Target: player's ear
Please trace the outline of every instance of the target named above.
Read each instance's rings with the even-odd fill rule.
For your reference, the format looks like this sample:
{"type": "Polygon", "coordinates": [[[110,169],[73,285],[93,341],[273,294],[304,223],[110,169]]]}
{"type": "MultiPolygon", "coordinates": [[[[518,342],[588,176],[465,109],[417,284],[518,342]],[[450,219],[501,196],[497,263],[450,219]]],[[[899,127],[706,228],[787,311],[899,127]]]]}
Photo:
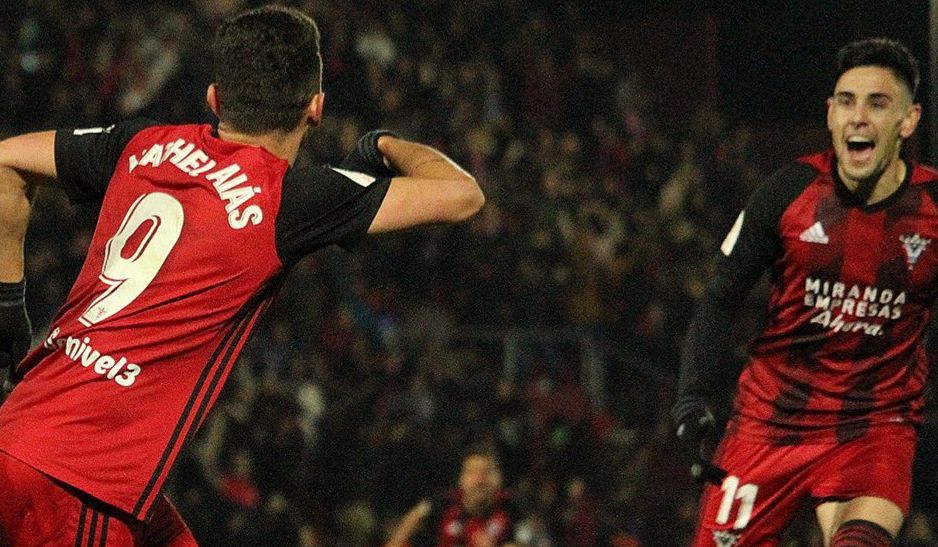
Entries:
{"type": "Polygon", "coordinates": [[[921,105],[916,103],[910,106],[910,107],[906,114],[901,121],[900,126],[900,136],[904,139],[909,138],[914,132],[918,124],[921,117],[921,105]]]}
{"type": "Polygon", "coordinates": [[[832,113],[833,109],[834,101],[833,97],[829,97],[826,101],[827,109],[827,114],[826,118],[828,131],[833,129],[832,118],[832,113]]]}
{"type": "Polygon", "coordinates": [[[213,83],[208,86],[206,93],[206,100],[207,104],[216,117],[220,117],[220,102],[218,96],[216,83],[213,83]]]}
{"type": "Polygon", "coordinates": [[[310,102],[307,108],[307,115],[308,123],[313,126],[318,126],[322,120],[325,96],[325,92],[319,92],[311,98],[310,102]]]}

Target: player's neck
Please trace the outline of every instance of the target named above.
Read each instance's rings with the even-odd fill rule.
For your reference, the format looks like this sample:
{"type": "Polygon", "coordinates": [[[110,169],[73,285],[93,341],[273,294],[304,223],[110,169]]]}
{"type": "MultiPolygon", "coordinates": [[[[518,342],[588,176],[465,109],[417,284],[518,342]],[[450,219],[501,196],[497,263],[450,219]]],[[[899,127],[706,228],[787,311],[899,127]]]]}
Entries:
{"type": "Polygon", "coordinates": [[[907,167],[905,161],[897,157],[876,180],[857,180],[846,177],[842,169],[838,166],[838,173],[847,188],[867,205],[872,205],[886,199],[892,195],[900,188],[907,174],[907,167]]]}
{"type": "Polygon", "coordinates": [[[257,135],[245,134],[234,131],[220,123],[218,127],[218,135],[222,140],[261,147],[277,157],[285,160],[292,165],[296,159],[305,131],[305,127],[289,132],[276,131],[257,135]]]}

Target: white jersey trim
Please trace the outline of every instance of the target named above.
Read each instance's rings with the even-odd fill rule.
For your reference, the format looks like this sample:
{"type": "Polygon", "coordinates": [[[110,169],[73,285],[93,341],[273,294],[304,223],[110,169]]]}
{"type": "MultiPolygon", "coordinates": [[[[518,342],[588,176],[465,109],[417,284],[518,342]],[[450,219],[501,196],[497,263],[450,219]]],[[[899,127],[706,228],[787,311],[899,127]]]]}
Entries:
{"type": "Polygon", "coordinates": [[[367,187],[375,182],[376,178],[361,172],[351,171],[335,167],[330,168],[343,175],[362,187],[367,187]]]}

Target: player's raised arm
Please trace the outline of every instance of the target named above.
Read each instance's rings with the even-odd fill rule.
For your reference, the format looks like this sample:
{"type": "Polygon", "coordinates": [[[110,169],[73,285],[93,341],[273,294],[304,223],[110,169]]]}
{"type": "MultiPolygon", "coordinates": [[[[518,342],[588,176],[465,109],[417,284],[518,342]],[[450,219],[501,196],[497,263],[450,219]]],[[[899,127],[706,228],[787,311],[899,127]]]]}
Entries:
{"type": "Polygon", "coordinates": [[[55,131],[43,131],[24,134],[0,141],[0,167],[10,168],[15,170],[30,183],[38,183],[49,182],[56,176],[55,153],[55,131]]]}
{"type": "Polygon", "coordinates": [[[54,158],[54,131],[28,134],[0,141],[0,369],[13,365],[24,356],[29,347],[31,339],[31,327],[25,308],[24,245],[31,207],[29,197],[31,184],[52,180],[56,176],[54,158]]]}
{"type": "Polygon", "coordinates": [[[23,278],[23,246],[30,210],[29,196],[29,185],[51,181],[56,175],[54,156],[55,133],[50,131],[25,134],[0,141],[0,283],[20,282],[23,278]]]}
{"type": "Polygon", "coordinates": [[[463,221],[474,215],[484,204],[485,198],[475,178],[441,152],[429,146],[385,134],[376,139],[377,147],[392,169],[402,176],[393,177],[387,193],[369,229],[368,233],[377,233],[403,229],[422,224],[433,223],[451,223],[463,221]]]}
{"type": "Polygon", "coordinates": [[[425,500],[419,503],[410,510],[401,520],[385,544],[385,547],[403,547],[409,544],[409,540],[421,527],[425,518],[429,513],[431,508],[431,503],[425,500]]]}

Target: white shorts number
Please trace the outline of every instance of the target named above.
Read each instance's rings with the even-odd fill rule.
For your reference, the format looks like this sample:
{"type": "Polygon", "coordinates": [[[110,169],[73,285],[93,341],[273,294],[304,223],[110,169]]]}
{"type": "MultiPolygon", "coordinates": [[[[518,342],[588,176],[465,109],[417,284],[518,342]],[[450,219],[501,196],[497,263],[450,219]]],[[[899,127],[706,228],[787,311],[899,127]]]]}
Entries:
{"type": "Polygon", "coordinates": [[[734,526],[735,529],[741,529],[746,527],[751,517],[756,497],[758,490],[758,486],[753,484],[745,484],[740,486],[738,477],[734,476],[729,476],[724,479],[721,489],[724,493],[716,518],[716,524],[723,525],[729,521],[731,509],[736,499],[740,500],[737,516],[734,526]]]}
{"type": "Polygon", "coordinates": [[[109,287],[91,303],[79,319],[82,324],[89,326],[104,321],[127,306],[141,294],[153,280],[176,244],[182,231],[184,216],[182,206],[178,200],[167,194],[158,192],[141,195],[130,207],[117,232],[107,243],[100,280],[109,287]],[[125,258],[123,253],[129,240],[146,222],[150,223],[135,249],[130,249],[131,254],[125,258]]]}

